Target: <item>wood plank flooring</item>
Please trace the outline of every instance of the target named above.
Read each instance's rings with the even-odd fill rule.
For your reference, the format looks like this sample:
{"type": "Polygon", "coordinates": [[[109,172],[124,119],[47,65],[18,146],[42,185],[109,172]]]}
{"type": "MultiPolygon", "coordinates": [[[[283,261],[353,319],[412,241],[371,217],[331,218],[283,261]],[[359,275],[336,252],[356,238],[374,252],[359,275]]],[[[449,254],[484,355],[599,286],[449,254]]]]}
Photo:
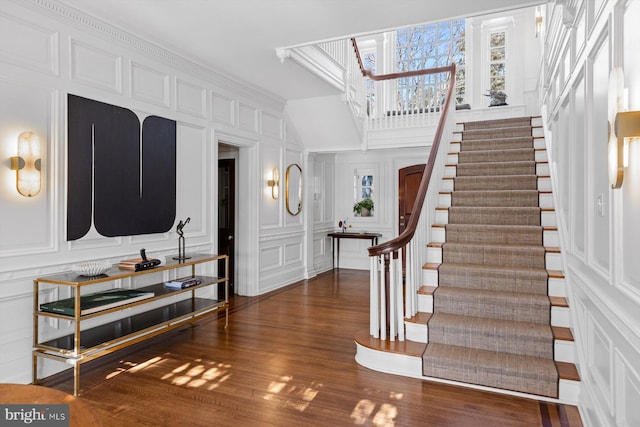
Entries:
{"type": "MultiPolygon", "coordinates": [[[[368,271],[339,269],[256,298],[233,297],[229,330],[224,330],[224,320],[210,317],[182,330],[172,332],[83,366],[81,381],[83,392],[79,398],[95,410],[105,426],[366,426],[508,426],[579,427],[583,425],[576,407],[526,399],[385,374],[369,370],[355,363],[355,332],[368,328],[368,271]]],[[[67,372],[44,380],[42,384],[71,393],[71,375],[67,372]]]]}

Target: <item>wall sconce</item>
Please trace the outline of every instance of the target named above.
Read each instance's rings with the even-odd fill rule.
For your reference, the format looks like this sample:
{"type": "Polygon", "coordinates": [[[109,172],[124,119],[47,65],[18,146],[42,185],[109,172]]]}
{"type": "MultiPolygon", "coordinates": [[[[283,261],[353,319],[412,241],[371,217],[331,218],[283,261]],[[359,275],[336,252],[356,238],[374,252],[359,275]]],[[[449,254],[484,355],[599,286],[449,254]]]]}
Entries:
{"type": "Polygon", "coordinates": [[[628,167],[629,163],[629,144],[632,139],[640,138],[640,111],[628,112],[628,95],[624,87],[624,75],[621,67],[616,67],[611,72],[609,82],[609,139],[608,144],[609,180],[612,188],[617,189],[621,187],[624,176],[624,168],[628,167]]]}
{"type": "Polygon", "coordinates": [[[41,186],[41,170],[40,141],[35,132],[29,131],[25,131],[20,134],[18,138],[18,155],[11,158],[11,169],[16,171],[16,187],[19,193],[26,197],[31,197],[35,196],[40,192],[41,186]]]}
{"type": "Polygon", "coordinates": [[[279,196],[279,173],[278,168],[274,168],[272,172],[272,179],[268,180],[267,185],[272,188],[271,189],[272,198],[276,200],[279,196]]]}

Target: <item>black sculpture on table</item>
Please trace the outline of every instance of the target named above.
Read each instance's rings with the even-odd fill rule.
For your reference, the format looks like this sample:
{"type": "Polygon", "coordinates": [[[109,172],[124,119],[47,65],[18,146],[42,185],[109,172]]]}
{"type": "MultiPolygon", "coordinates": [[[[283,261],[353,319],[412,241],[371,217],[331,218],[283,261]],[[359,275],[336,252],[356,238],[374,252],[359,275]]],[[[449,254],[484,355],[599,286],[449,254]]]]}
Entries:
{"type": "Polygon", "coordinates": [[[186,256],[185,249],[185,241],[183,229],[186,224],[190,222],[190,216],[183,222],[181,219],[175,230],[179,236],[178,241],[178,256],[173,258],[173,259],[181,261],[191,258],[190,256],[186,256]]]}

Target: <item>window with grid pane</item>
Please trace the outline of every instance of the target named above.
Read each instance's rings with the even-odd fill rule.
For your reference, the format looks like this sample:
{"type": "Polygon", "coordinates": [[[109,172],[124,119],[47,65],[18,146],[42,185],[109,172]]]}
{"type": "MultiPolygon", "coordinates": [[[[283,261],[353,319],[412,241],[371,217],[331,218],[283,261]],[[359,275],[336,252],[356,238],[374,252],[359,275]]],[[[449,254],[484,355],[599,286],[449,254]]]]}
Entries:
{"type": "Polygon", "coordinates": [[[489,64],[490,70],[489,74],[490,82],[489,80],[491,90],[505,90],[506,48],[506,32],[502,31],[491,33],[489,39],[489,64]]]}
{"type": "MultiPolygon", "coordinates": [[[[455,94],[457,103],[464,103],[466,94],[465,75],[465,20],[461,19],[430,24],[422,26],[396,30],[396,63],[397,71],[401,72],[433,68],[445,66],[455,63],[457,68],[455,94]]],[[[446,73],[411,77],[398,80],[397,92],[398,108],[404,110],[438,105],[442,102],[446,85],[446,73]]]]}

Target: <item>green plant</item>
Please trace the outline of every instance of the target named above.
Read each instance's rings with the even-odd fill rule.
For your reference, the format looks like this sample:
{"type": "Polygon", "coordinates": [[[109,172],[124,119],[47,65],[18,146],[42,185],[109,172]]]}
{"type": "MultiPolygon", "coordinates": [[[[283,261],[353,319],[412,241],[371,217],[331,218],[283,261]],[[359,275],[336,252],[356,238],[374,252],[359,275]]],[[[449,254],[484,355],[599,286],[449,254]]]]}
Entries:
{"type": "Polygon", "coordinates": [[[372,213],[374,207],[374,203],[372,199],[367,197],[358,202],[354,204],[353,208],[353,212],[359,215],[361,215],[362,211],[362,209],[365,209],[372,213]]]}

